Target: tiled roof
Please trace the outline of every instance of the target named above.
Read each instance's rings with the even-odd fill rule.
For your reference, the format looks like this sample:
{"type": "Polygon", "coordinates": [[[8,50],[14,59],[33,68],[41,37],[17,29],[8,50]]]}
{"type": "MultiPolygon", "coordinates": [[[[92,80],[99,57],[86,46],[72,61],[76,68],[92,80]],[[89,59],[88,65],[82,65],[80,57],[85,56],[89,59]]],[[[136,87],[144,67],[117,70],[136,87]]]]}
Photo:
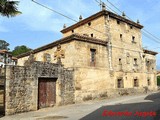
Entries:
{"type": "Polygon", "coordinates": [[[155,55],[158,54],[157,52],[145,49],[143,49],[144,53],[155,55]]]}
{"type": "Polygon", "coordinates": [[[112,18],[122,21],[129,24],[141,29],[143,28],[143,26],[130,20],[126,19],[126,18],[111,12],[106,10],[102,10],[104,11],[101,11],[87,18],[80,21],[73,25],[66,28],[61,31],[63,33],[65,33],[76,28],[89,22],[93,20],[98,18],[99,17],[108,15],[112,18]]]}
{"type": "MultiPolygon", "coordinates": [[[[74,40],[79,41],[87,42],[95,44],[99,44],[105,46],[107,45],[107,42],[100,39],[92,38],[94,37],[89,37],[77,34],[73,34],[69,36],[56,41],[51,43],[38,48],[33,50],[33,52],[32,50],[33,54],[38,52],[46,50],[50,48],[52,48],[60,44],[63,44],[74,40]]],[[[24,53],[15,57],[20,58],[30,55],[30,52],[26,52],[28,53],[24,53]]]]}

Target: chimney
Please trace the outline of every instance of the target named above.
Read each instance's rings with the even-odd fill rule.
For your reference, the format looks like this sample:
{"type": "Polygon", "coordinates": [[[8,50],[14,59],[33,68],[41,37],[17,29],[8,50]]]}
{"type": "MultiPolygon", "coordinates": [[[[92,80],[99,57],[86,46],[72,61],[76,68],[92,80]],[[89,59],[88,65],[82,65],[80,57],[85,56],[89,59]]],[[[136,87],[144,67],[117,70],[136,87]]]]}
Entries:
{"type": "Polygon", "coordinates": [[[63,27],[64,30],[66,28],[66,24],[64,24],[63,27]]]}
{"type": "Polygon", "coordinates": [[[125,17],[126,17],[125,13],[123,11],[122,16],[125,17]]]}
{"type": "Polygon", "coordinates": [[[106,6],[104,2],[102,2],[102,10],[106,10],[106,6]]]}
{"type": "Polygon", "coordinates": [[[81,21],[83,19],[81,15],[79,17],[79,21],[81,21]]]}
{"type": "Polygon", "coordinates": [[[137,24],[140,24],[139,18],[137,21],[137,24]]]}

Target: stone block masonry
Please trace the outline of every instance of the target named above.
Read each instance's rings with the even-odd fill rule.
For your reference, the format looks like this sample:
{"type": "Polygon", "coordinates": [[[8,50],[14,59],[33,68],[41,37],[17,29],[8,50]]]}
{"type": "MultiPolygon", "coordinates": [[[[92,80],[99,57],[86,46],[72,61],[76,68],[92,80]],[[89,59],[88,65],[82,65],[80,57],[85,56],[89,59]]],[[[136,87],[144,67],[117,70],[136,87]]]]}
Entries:
{"type": "Polygon", "coordinates": [[[7,66],[6,69],[6,87],[5,106],[5,114],[7,115],[24,112],[37,110],[38,108],[38,79],[41,78],[57,78],[56,85],[56,105],[62,105],[74,103],[74,89],[73,76],[73,72],[72,68],[71,70],[66,69],[62,66],[63,65],[40,62],[34,62],[29,66],[7,66]]]}

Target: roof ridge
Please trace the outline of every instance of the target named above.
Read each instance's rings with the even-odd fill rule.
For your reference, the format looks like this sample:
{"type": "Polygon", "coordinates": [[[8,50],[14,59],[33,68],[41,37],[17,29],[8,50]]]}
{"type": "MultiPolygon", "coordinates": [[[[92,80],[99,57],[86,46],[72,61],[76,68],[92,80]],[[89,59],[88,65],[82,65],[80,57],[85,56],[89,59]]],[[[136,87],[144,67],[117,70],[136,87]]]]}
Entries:
{"type": "MultiPolygon", "coordinates": [[[[75,40],[86,42],[88,42],[96,44],[106,45],[107,41],[104,41],[100,39],[90,37],[82,35],[76,33],[75,35],[75,33],[71,35],[64,38],[62,38],[53,42],[40,47],[33,50],[33,54],[39,52],[43,50],[45,50],[58,45],[58,44],[62,44],[70,41],[75,40]]],[[[30,52],[26,52],[28,53],[24,53],[17,56],[15,57],[19,58],[30,55],[30,52]]]]}

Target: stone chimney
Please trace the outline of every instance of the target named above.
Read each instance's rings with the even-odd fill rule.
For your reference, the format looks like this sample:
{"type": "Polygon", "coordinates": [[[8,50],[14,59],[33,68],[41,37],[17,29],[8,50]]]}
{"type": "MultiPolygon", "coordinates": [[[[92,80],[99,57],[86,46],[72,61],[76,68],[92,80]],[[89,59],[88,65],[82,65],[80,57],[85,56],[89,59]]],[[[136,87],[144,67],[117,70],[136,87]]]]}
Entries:
{"type": "Polygon", "coordinates": [[[79,17],[79,21],[81,21],[83,19],[81,15],[79,17]]]}
{"type": "Polygon", "coordinates": [[[64,30],[66,28],[66,24],[64,24],[63,27],[64,30]]]}
{"type": "Polygon", "coordinates": [[[104,2],[102,2],[102,10],[106,10],[106,6],[104,2]]]}
{"type": "Polygon", "coordinates": [[[125,13],[123,11],[122,16],[125,17],[126,17],[125,13]]]}

